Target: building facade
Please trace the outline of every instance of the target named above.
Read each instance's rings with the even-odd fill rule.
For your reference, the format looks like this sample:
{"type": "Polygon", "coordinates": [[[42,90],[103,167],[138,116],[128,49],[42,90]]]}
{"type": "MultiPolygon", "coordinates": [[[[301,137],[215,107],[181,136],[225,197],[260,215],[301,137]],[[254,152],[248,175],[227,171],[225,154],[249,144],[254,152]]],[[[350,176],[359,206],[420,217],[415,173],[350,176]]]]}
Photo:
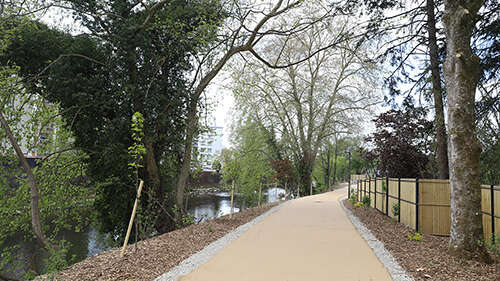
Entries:
{"type": "Polygon", "coordinates": [[[200,164],[203,171],[215,171],[212,166],[213,163],[221,153],[222,149],[222,145],[223,127],[219,127],[213,126],[214,127],[209,127],[209,131],[205,133],[200,134],[197,141],[194,146],[197,151],[195,155],[200,164]]]}

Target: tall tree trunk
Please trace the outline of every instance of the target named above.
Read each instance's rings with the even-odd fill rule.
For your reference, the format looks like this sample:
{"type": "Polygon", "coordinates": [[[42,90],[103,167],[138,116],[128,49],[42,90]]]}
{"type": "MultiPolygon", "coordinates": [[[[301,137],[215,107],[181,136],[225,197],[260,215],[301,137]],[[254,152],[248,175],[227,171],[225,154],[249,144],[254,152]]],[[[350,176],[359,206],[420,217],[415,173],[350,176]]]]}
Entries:
{"type": "Polygon", "coordinates": [[[310,192],[310,188],[312,181],[312,175],[314,163],[314,159],[312,156],[312,151],[305,149],[302,158],[299,163],[298,172],[299,181],[298,185],[299,191],[302,196],[307,196],[310,192]]]}
{"type": "Polygon", "coordinates": [[[53,248],[48,241],[45,236],[42,229],[40,216],[39,205],[39,197],[38,188],[36,183],[35,178],[30,166],[25,158],[23,153],[12,133],[8,124],[2,113],[0,111],[0,121],[5,131],[8,138],[16,153],[18,158],[22,165],[27,175],[30,188],[30,197],[31,219],[32,228],[36,238],[43,248],[47,250],[52,249],[53,251],[53,248]]]}
{"type": "Polygon", "coordinates": [[[182,164],[179,176],[177,181],[176,188],[176,202],[178,210],[184,211],[184,191],[189,175],[191,160],[192,149],[192,145],[196,131],[197,125],[197,100],[192,102],[188,113],[187,120],[186,137],[183,157],[182,164]]]}
{"type": "Polygon", "coordinates": [[[445,13],[443,17],[447,42],[447,55],[444,68],[449,107],[448,114],[450,139],[449,146],[451,201],[451,223],[449,249],[451,253],[464,258],[478,258],[488,261],[489,257],[485,248],[478,242],[484,239],[483,234],[481,205],[481,195],[479,174],[479,165],[480,147],[475,134],[474,101],[476,88],[480,72],[479,65],[479,58],[473,54],[470,45],[472,33],[478,17],[477,13],[483,2],[475,0],[445,0],[445,13]]]}
{"type": "Polygon", "coordinates": [[[327,188],[331,187],[330,186],[331,170],[331,149],[331,145],[332,144],[328,143],[327,148],[326,163],[323,164],[326,166],[324,170],[325,170],[324,181],[327,188]]]}
{"type": "Polygon", "coordinates": [[[338,146],[337,142],[337,138],[335,138],[335,152],[334,161],[333,178],[333,185],[337,184],[336,183],[337,162],[338,146]]]}
{"type": "MultiPolygon", "coordinates": [[[[157,202],[151,202],[154,209],[152,210],[157,217],[155,223],[155,229],[160,233],[165,233],[175,229],[175,223],[171,218],[171,214],[166,214],[170,209],[165,197],[165,187],[160,176],[153,141],[153,137],[146,133],[143,140],[146,151],[145,158],[144,176],[145,186],[144,193],[149,192],[154,195],[152,200],[157,200],[157,202]]],[[[144,202],[149,199],[146,196],[144,202]]]]}
{"type": "Polygon", "coordinates": [[[431,66],[432,82],[434,102],[436,132],[437,154],[437,161],[440,179],[448,179],[449,175],[448,158],[446,129],[445,125],[443,103],[443,90],[441,86],[441,78],[439,65],[438,50],[436,34],[436,23],[434,9],[434,0],[427,0],[427,22],[429,41],[428,40],[430,62],[431,66]]]}

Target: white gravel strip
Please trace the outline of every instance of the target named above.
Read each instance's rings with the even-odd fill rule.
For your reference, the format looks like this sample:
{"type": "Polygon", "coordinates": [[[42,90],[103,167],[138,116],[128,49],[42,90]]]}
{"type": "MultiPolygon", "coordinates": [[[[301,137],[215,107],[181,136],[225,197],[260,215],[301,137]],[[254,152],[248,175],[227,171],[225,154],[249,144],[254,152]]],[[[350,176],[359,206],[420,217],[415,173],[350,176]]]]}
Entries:
{"type": "Polygon", "coordinates": [[[351,211],[345,207],[341,200],[347,199],[347,195],[339,200],[340,205],[343,207],[352,223],[358,231],[362,237],[368,244],[372,249],[381,262],[382,262],[389,272],[391,276],[394,281],[414,281],[398,263],[392,255],[385,249],[384,244],[377,239],[371,232],[357,217],[353,215],[351,211]]]}
{"type": "Polygon", "coordinates": [[[257,217],[251,221],[245,224],[240,226],[231,232],[213,242],[197,253],[186,259],[169,271],[158,277],[153,281],[174,281],[181,277],[190,273],[200,265],[206,262],[233,241],[243,234],[251,227],[262,220],[266,217],[275,212],[290,202],[290,200],[280,204],[272,208],[263,214],[257,217]]]}

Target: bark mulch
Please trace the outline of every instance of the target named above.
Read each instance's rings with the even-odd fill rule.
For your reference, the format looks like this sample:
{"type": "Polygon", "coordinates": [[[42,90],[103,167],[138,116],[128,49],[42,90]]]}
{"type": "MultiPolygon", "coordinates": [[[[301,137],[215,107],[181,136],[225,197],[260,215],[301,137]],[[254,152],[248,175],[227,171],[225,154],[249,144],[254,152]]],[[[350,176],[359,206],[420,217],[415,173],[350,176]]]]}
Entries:
{"type": "Polygon", "coordinates": [[[500,272],[496,272],[495,265],[491,265],[469,260],[464,260],[447,254],[449,237],[444,237],[422,234],[423,242],[413,241],[408,238],[408,234],[416,234],[410,227],[399,223],[395,220],[384,215],[372,208],[361,207],[357,208],[353,208],[352,203],[344,199],[343,204],[352,211],[354,215],[358,217],[379,241],[383,243],[387,249],[414,280],[473,281],[477,280],[491,281],[500,280],[500,272]]]}
{"type": "Polygon", "coordinates": [[[168,271],[185,259],[201,250],[206,246],[238,227],[248,222],[280,203],[273,203],[259,207],[248,209],[234,214],[231,221],[228,216],[222,217],[161,235],[128,246],[125,256],[121,259],[119,256],[121,248],[114,249],[104,252],[75,264],[64,270],[52,275],[39,276],[36,280],[76,280],[80,281],[91,280],[104,280],[108,281],[115,280],[152,280],[168,271]]]}

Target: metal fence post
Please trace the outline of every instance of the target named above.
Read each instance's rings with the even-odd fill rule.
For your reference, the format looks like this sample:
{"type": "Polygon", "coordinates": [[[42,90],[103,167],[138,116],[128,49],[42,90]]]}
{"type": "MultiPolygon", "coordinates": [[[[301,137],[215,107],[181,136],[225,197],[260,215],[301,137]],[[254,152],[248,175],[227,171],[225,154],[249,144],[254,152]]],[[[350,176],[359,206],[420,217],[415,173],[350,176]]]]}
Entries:
{"type": "Polygon", "coordinates": [[[491,224],[492,234],[491,238],[492,242],[492,245],[494,245],[496,241],[493,238],[493,234],[495,234],[495,216],[494,191],[494,186],[495,185],[491,184],[490,188],[490,192],[491,210],[490,208],[491,214],[491,224]]]}
{"type": "Polygon", "coordinates": [[[415,192],[416,198],[415,202],[416,212],[416,218],[415,227],[417,232],[419,232],[419,180],[417,177],[415,183],[415,187],[416,193],[415,192]]]}
{"type": "Polygon", "coordinates": [[[401,194],[400,196],[401,192],[401,178],[398,178],[398,204],[399,208],[398,217],[398,222],[400,222],[401,210],[401,194]]]}
{"type": "Polygon", "coordinates": [[[351,185],[350,179],[350,175],[349,175],[348,190],[348,195],[347,193],[348,200],[350,197],[350,183],[351,185]]]}
{"type": "Polygon", "coordinates": [[[374,208],[377,209],[377,181],[375,178],[374,190],[375,188],[374,195],[375,193],[374,200],[374,208]]]}
{"type": "Polygon", "coordinates": [[[389,198],[389,177],[386,177],[386,215],[389,216],[389,204],[388,206],[389,198]]]}

